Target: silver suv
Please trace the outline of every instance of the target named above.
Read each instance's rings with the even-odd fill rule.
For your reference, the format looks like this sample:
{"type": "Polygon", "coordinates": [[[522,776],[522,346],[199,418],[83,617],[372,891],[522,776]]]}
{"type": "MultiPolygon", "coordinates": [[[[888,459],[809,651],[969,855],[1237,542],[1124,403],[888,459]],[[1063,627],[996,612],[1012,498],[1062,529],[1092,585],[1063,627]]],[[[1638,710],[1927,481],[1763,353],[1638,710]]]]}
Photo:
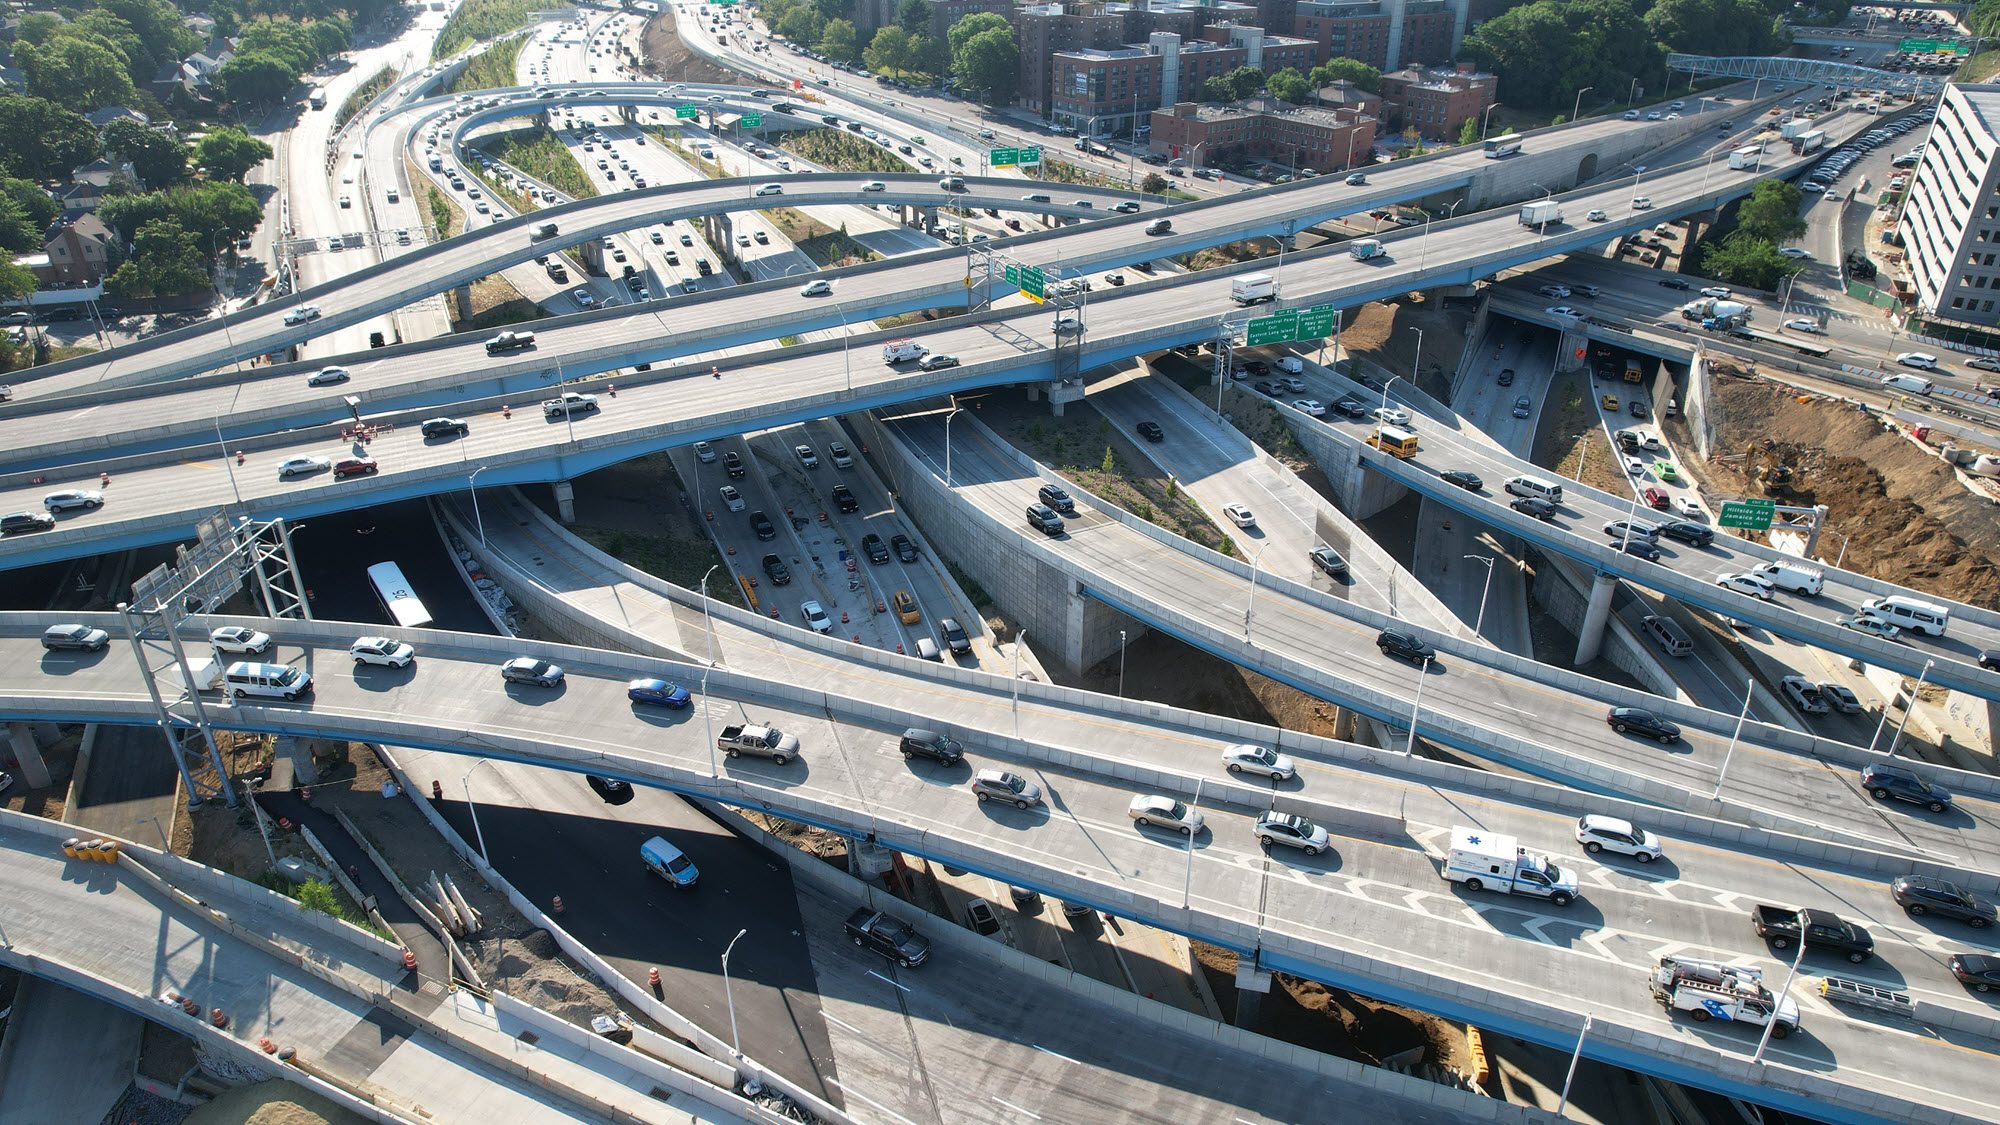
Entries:
{"type": "Polygon", "coordinates": [[[1042,802],[1042,793],[1038,787],[1025,779],[1006,771],[990,769],[978,770],[970,786],[979,801],[997,800],[1013,803],[1017,808],[1025,809],[1042,802]]]}

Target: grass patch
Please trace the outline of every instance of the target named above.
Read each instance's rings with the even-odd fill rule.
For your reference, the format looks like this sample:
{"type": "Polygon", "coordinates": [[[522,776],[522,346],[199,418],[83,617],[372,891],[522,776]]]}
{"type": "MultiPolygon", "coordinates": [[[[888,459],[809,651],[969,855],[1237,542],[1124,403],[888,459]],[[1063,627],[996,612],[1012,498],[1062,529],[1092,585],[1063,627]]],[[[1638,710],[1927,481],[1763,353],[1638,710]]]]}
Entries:
{"type": "Polygon", "coordinates": [[[781,207],[766,210],[762,213],[801,251],[822,267],[828,267],[867,263],[880,256],[856,242],[847,233],[844,226],[836,230],[793,208],[781,207]]]}
{"type": "Polygon", "coordinates": [[[494,306],[475,315],[468,324],[460,327],[460,331],[480,331],[542,319],[544,315],[531,300],[520,298],[494,306]]]}
{"type": "Polygon", "coordinates": [[[396,940],[392,933],[385,933],[375,925],[364,910],[340,886],[312,879],[302,884],[296,884],[276,872],[265,872],[254,879],[257,884],[294,900],[304,909],[326,914],[391,940],[396,940]]]}
{"type": "Polygon", "coordinates": [[[549,5],[531,0],[467,0],[450,17],[438,36],[433,53],[433,61],[447,58],[475,41],[492,39],[527,25],[533,12],[546,9],[549,5]]]}
{"type": "Polygon", "coordinates": [[[839,130],[821,128],[792,131],[774,136],[771,142],[786,151],[830,170],[840,172],[906,173],[915,170],[911,163],[859,135],[839,130]]]}
{"type": "Polygon", "coordinates": [[[1631,494],[1631,485],[1602,428],[1590,396],[1593,392],[1586,374],[1559,375],[1551,387],[1536,436],[1533,461],[1565,479],[1578,480],[1578,466],[1583,466],[1580,482],[1618,497],[1631,494]]]}
{"type": "Polygon", "coordinates": [[[517,59],[527,41],[526,37],[516,37],[495,44],[472,61],[444,87],[448,93],[512,87],[520,84],[517,74],[517,59]]]}
{"type": "Polygon", "coordinates": [[[531,130],[498,137],[477,146],[496,158],[557,189],[573,200],[598,196],[598,190],[554,132],[538,125],[531,130]]]}
{"type": "Polygon", "coordinates": [[[463,213],[449,199],[442,190],[433,185],[426,187],[426,204],[434,237],[440,241],[455,235],[463,229],[463,213]]]}
{"type": "Polygon", "coordinates": [[[385,66],[348,96],[337,111],[335,119],[336,128],[344,124],[375,98],[385,91],[399,79],[400,75],[396,68],[385,66]]]}
{"type": "Polygon", "coordinates": [[[975,606],[983,611],[993,605],[990,594],[970,575],[954,562],[946,561],[945,565],[949,575],[975,606]]]}
{"type": "Polygon", "coordinates": [[[1087,403],[1070,403],[1062,417],[1049,416],[1045,403],[1029,403],[1015,395],[960,396],[960,401],[973,403],[983,422],[1028,455],[1049,465],[1096,496],[1170,532],[1224,554],[1233,554],[1233,545],[1210,518],[1179,489],[1179,484],[1136,448],[1107,419],[1087,403]]]}
{"type": "Polygon", "coordinates": [[[656,133],[661,143],[670,150],[679,158],[703,176],[713,179],[727,178],[728,174],[717,161],[705,160],[700,157],[696,147],[668,134],[662,129],[656,133]]]}
{"type": "MultiPolygon", "coordinates": [[[[721,554],[710,539],[580,527],[572,529],[595,547],[631,566],[683,588],[699,592],[701,579],[710,567],[723,562],[721,554]]],[[[748,605],[739,586],[731,581],[710,581],[710,594],[717,601],[747,609],[748,605]]]]}

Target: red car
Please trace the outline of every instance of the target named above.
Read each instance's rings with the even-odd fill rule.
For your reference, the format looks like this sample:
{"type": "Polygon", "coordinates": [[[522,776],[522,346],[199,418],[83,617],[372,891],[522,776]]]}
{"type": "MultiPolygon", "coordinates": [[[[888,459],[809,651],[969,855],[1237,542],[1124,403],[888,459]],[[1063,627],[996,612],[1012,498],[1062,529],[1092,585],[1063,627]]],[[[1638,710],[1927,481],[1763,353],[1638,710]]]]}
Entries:
{"type": "Polygon", "coordinates": [[[1661,489],[1649,487],[1643,490],[1642,495],[1645,501],[1650,507],[1660,510],[1667,510],[1671,505],[1670,497],[1661,489]]]}
{"type": "Polygon", "coordinates": [[[336,463],[333,470],[334,477],[337,479],[355,475],[368,475],[378,471],[378,463],[373,458],[345,458],[336,463]]]}

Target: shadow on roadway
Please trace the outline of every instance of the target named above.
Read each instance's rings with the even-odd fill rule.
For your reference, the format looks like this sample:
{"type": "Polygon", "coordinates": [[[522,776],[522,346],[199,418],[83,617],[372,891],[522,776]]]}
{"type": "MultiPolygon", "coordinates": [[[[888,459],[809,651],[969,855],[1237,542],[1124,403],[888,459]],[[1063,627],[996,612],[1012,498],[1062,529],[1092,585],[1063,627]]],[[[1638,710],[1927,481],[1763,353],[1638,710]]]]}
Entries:
{"type": "Polygon", "coordinates": [[[41,660],[41,671],[48,675],[66,675],[94,667],[104,659],[109,645],[95,652],[79,650],[46,650],[41,660]]]}
{"type": "Polygon", "coordinates": [[[388,692],[407,685],[416,677],[416,660],[408,665],[402,668],[380,665],[356,664],[353,669],[353,680],[357,687],[367,692],[388,692]]]}

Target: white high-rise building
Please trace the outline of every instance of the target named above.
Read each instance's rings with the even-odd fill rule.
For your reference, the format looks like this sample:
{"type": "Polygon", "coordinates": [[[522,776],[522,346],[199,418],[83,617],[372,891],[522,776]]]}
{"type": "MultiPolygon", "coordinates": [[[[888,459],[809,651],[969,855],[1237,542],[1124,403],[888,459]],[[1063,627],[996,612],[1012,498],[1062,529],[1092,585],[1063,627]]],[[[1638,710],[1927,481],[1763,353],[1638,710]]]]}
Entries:
{"type": "Polygon", "coordinates": [[[2000,89],[2000,85],[1948,84],[1913,175],[1900,228],[1919,305],[1926,314],[1945,320],[2000,326],[2000,181],[2000,89]]]}

